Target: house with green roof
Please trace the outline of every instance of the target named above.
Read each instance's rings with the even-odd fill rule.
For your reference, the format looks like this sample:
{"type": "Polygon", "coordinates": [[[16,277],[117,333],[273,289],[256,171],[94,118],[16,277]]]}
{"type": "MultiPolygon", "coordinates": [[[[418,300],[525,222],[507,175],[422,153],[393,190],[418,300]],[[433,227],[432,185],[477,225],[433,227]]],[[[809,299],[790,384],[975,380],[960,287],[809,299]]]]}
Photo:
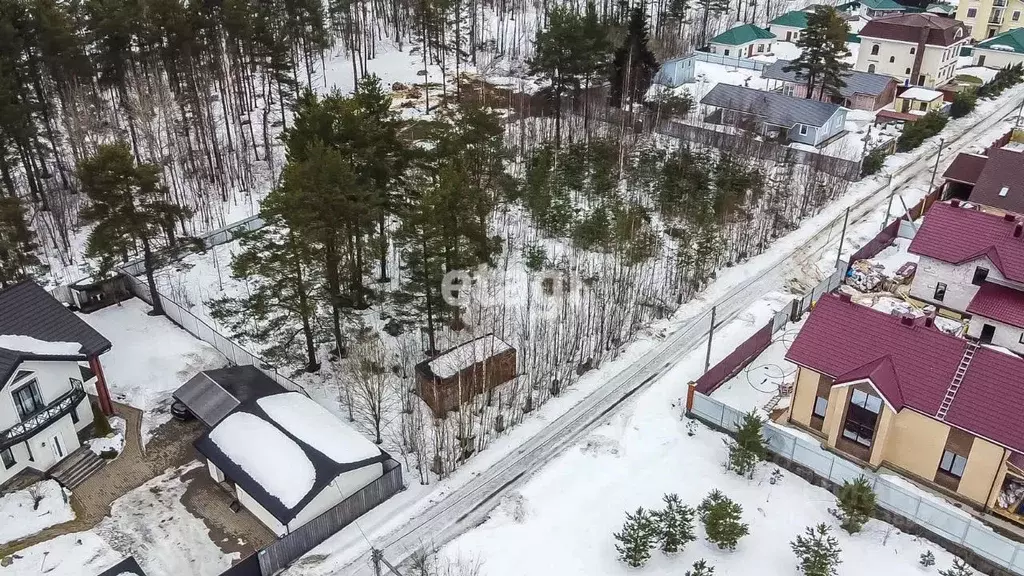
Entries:
{"type": "Polygon", "coordinates": [[[712,38],[709,42],[709,49],[711,53],[734,57],[751,57],[758,54],[765,54],[771,52],[772,41],[777,37],[771,32],[752,24],[744,24],[734,27],[712,38]]]}
{"type": "Polygon", "coordinates": [[[769,22],[768,30],[776,36],[780,41],[793,42],[799,39],[802,32],[807,26],[808,13],[801,10],[793,10],[785,13],[769,22]]]}
{"type": "Polygon", "coordinates": [[[1002,68],[1008,65],[1014,65],[1024,62],[1024,28],[1016,28],[983,41],[975,45],[972,53],[974,65],[995,68],[1002,68]]]}
{"type": "Polygon", "coordinates": [[[869,19],[906,13],[908,8],[892,0],[858,0],[856,13],[864,18],[869,19]]]}
{"type": "Polygon", "coordinates": [[[949,17],[954,17],[958,7],[944,2],[935,2],[927,5],[924,12],[927,12],[949,17]]]}

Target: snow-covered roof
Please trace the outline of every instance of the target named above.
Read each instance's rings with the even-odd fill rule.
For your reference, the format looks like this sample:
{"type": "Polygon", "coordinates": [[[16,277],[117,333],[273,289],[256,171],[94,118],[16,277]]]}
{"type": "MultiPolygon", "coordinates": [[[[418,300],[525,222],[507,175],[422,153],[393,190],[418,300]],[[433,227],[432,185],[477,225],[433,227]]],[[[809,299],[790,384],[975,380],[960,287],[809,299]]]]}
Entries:
{"type": "Polygon", "coordinates": [[[506,351],[513,348],[493,334],[488,335],[466,342],[443,353],[426,363],[435,376],[442,379],[451,377],[479,362],[483,361],[490,357],[506,351]]]}
{"type": "Polygon", "coordinates": [[[309,492],[316,482],[316,470],[300,446],[272,424],[253,414],[242,412],[235,412],[219,423],[210,433],[210,439],[236,464],[271,495],[279,500],[286,508],[294,508],[309,492]]]}
{"type": "Polygon", "coordinates": [[[82,344],[75,342],[64,342],[58,341],[54,342],[42,340],[30,336],[18,335],[8,335],[0,334],[0,347],[8,350],[43,356],[71,356],[80,355],[82,344]]]}
{"type": "Polygon", "coordinates": [[[374,444],[340,420],[314,401],[296,392],[291,392],[258,399],[257,403],[273,421],[300,440],[311,446],[336,462],[341,464],[357,462],[379,456],[381,450],[374,444]]]}
{"type": "Polygon", "coordinates": [[[898,96],[901,98],[921,101],[930,102],[938,98],[942,98],[943,96],[942,92],[941,92],[920,87],[915,87],[907,90],[898,96]]]}
{"type": "Polygon", "coordinates": [[[282,524],[287,524],[342,473],[387,461],[389,456],[313,401],[296,392],[254,398],[242,404],[194,443],[196,449],[282,524]]]}

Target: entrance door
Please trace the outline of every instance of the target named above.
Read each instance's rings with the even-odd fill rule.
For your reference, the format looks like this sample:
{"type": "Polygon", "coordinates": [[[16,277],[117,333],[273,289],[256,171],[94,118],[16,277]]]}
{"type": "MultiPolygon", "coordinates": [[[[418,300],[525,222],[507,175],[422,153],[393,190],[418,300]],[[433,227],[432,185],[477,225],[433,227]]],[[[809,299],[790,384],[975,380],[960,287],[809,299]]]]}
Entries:
{"type": "Polygon", "coordinates": [[[788,43],[791,39],[792,32],[791,31],[787,31],[786,34],[786,40],[788,43]]]}
{"type": "Polygon", "coordinates": [[[991,343],[994,335],[995,330],[995,326],[987,324],[984,324],[981,332],[980,339],[983,343],[991,343]]]}
{"type": "Polygon", "coordinates": [[[60,442],[60,436],[55,436],[51,439],[50,446],[53,452],[55,460],[57,461],[61,460],[64,456],[64,452],[60,442]]]}
{"type": "Polygon", "coordinates": [[[985,65],[985,61],[986,55],[979,55],[978,60],[978,66],[983,66],[985,65]]]}

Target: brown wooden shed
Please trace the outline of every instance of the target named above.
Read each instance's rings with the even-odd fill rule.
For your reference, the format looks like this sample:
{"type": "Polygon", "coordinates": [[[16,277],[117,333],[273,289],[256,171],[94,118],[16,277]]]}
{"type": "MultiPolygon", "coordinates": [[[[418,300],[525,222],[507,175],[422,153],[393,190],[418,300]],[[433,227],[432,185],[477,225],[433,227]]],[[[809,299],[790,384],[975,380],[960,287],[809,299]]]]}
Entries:
{"type": "Polygon", "coordinates": [[[446,351],[431,359],[419,363],[416,368],[417,392],[438,417],[442,417],[448,412],[471,400],[474,396],[513,379],[516,374],[516,349],[493,334],[489,334],[461,344],[446,351]]]}

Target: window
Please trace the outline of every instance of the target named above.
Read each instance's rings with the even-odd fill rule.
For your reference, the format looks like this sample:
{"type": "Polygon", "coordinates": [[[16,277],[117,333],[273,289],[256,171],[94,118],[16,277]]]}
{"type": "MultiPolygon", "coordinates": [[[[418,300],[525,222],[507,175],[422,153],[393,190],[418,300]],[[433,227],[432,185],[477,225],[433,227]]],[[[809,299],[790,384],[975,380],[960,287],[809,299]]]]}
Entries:
{"type": "Polygon", "coordinates": [[[976,285],[980,285],[987,279],[988,269],[983,267],[976,267],[972,280],[972,284],[976,285]]]}
{"type": "Polygon", "coordinates": [[[9,469],[13,467],[16,462],[13,456],[13,454],[10,448],[8,448],[0,452],[0,457],[2,457],[2,461],[5,469],[9,469]]]}
{"type": "Polygon", "coordinates": [[[894,56],[890,56],[889,62],[894,64],[895,58],[894,56]]]}
{"type": "Polygon", "coordinates": [[[1000,197],[1004,197],[1007,195],[1008,191],[1008,187],[1004,186],[1002,186],[998,194],[1000,197]]]}
{"type": "Polygon", "coordinates": [[[731,55],[730,54],[730,49],[725,49],[724,51],[724,55],[727,56],[731,55]]]}
{"type": "Polygon", "coordinates": [[[922,101],[919,105],[919,110],[924,111],[928,110],[927,109],[927,103],[923,102],[922,101]]]}
{"type": "Polygon", "coordinates": [[[760,53],[764,52],[764,44],[758,44],[757,47],[757,52],[760,53]]]}
{"type": "Polygon", "coordinates": [[[1013,12],[1011,18],[1011,20],[1015,22],[1019,21],[1021,13],[1019,10],[1013,12]]]}
{"type": "Polygon", "coordinates": [[[911,73],[911,69],[906,67],[905,74],[909,75],[911,73]]]}
{"type": "Polygon", "coordinates": [[[852,390],[851,398],[843,433],[843,437],[853,441],[865,447],[870,448],[875,428],[881,408],[882,402],[880,398],[859,390],[852,390]]]}
{"type": "Polygon", "coordinates": [[[874,73],[875,71],[875,64],[869,64],[867,71],[869,73],[874,73]]]}
{"type": "Polygon", "coordinates": [[[947,286],[945,283],[937,283],[936,288],[934,294],[934,300],[939,301],[943,301],[947,286]]]}
{"type": "Polygon", "coordinates": [[[910,50],[910,55],[914,55],[916,52],[916,47],[911,47],[910,50]]]}
{"type": "Polygon", "coordinates": [[[977,12],[977,8],[968,8],[966,17],[968,18],[972,18],[976,17],[977,12]]]}
{"type": "Polygon", "coordinates": [[[800,134],[803,135],[807,135],[808,131],[808,129],[806,125],[801,125],[800,128],[800,134]]]}
{"type": "Polygon", "coordinates": [[[11,393],[20,418],[23,420],[32,415],[43,408],[44,404],[39,393],[36,381],[34,379],[11,393]]]}
{"type": "Polygon", "coordinates": [[[922,75],[919,76],[918,81],[918,85],[923,86],[926,84],[926,76],[922,74],[922,75]]]}
{"type": "MultiPolygon", "coordinates": [[[[828,402],[827,398],[817,397],[815,399],[813,410],[813,416],[824,419],[826,415],[827,408],[828,402]]],[[[1024,335],[1021,337],[1024,338],[1024,335]]]]}
{"type": "Polygon", "coordinates": [[[873,45],[871,51],[871,55],[878,55],[879,53],[880,46],[878,44],[874,44],[876,45],[873,45]]]}
{"type": "Polygon", "coordinates": [[[985,64],[986,55],[979,55],[978,58],[977,66],[984,66],[985,64]]]}
{"type": "Polygon", "coordinates": [[[795,94],[795,87],[792,85],[788,85],[784,86],[782,91],[784,95],[790,96],[794,96],[795,94]]]}
{"type": "Polygon", "coordinates": [[[1023,331],[1021,335],[1019,338],[1019,343],[1024,344],[1024,333],[1023,331]]]}
{"type": "Polygon", "coordinates": [[[944,472],[958,478],[962,478],[967,462],[967,458],[949,450],[945,450],[939,465],[939,469],[944,472]]]}

